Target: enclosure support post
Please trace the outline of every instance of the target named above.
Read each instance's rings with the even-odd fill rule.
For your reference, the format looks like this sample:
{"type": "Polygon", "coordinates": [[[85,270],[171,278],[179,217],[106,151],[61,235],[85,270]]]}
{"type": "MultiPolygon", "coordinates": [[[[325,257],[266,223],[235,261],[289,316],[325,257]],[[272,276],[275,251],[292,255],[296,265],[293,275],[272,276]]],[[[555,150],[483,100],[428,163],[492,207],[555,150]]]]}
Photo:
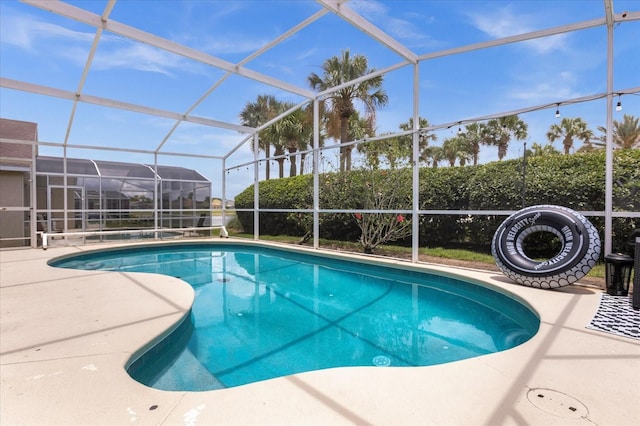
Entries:
{"type": "Polygon", "coordinates": [[[106,204],[103,195],[103,191],[102,176],[97,165],[93,162],[99,177],[98,178],[98,201],[99,215],[100,219],[99,220],[99,225],[98,229],[101,231],[106,227],[106,215],[104,211],[106,204]]]}
{"type": "Polygon", "coordinates": [[[413,65],[413,123],[412,146],[413,150],[412,177],[412,262],[415,263],[419,260],[418,252],[419,248],[419,216],[418,212],[420,203],[419,185],[419,134],[418,130],[420,126],[419,97],[419,64],[418,62],[413,65]]]}
{"type": "Polygon", "coordinates": [[[37,248],[37,223],[38,219],[37,212],[37,196],[36,175],[37,171],[36,156],[37,141],[31,145],[31,155],[30,186],[30,234],[31,248],[37,248]]]}
{"type": "MultiPolygon", "coordinates": [[[[221,194],[222,202],[222,224],[224,229],[226,230],[226,158],[222,159],[221,175],[222,174],[221,178],[221,182],[222,188],[221,186],[222,196],[221,194]]],[[[210,191],[209,198],[210,202],[208,207],[210,216],[212,213],[212,206],[213,194],[211,190],[210,191]]]]}
{"type": "Polygon", "coordinates": [[[68,231],[68,212],[69,208],[68,203],[68,182],[67,171],[68,173],[67,164],[67,148],[66,143],[63,149],[63,209],[64,207],[63,214],[63,225],[62,232],[67,233],[68,231]]]}
{"type": "Polygon", "coordinates": [[[260,201],[259,192],[259,136],[257,131],[253,136],[254,166],[254,240],[259,240],[259,199],[260,201]]]}
{"type": "Polygon", "coordinates": [[[607,52],[607,109],[606,114],[607,120],[605,170],[605,219],[604,242],[604,256],[612,252],[612,236],[613,186],[613,142],[612,127],[613,77],[613,41],[614,33],[613,22],[608,22],[607,27],[607,39],[608,43],[607,52]]]}
{"type": "Polygon", "coordinates": [[[526,206],[526,179],[527,157],[527,145],[526,141],[524,141],[523,148],[523,158],[522,181],[522,204],[521,208],[524,209],[526,206]]]}
{"type": "Polygon", "coordinates": [[[319,146],[319,102],[316,97],[313,102],[313,245],[314,249],[319,249],[319,174],[320,153],[319,146]]]}
{"type": "MultiPolygon", "coordinates": [[[[159,217],[158,212],[159,206],[163,205],[162,204],[162,200],[158,198],[161,193],[158,189],[158,156],[157,152],[154,152],[154,212],[154,230],[158,231],[158,219],[159,217]]],[[[154,238],[158,240],[158,232],[154,233],[154,238]]]]}

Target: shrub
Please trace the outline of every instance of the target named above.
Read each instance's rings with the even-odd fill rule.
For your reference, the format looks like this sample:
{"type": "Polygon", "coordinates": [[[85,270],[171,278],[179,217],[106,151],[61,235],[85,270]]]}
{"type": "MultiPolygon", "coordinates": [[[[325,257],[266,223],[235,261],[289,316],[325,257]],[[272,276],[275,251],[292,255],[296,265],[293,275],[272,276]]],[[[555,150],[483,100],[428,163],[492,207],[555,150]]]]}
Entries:
{"type": "MultiPolygon", "coordinates": [[[[476,166],[420,169],[419,175],[420,208],[426,210],[518,210],[525,206],[540,204],[557,204],[581,211],[603,211],[605,207],[605,151],[568,155],[544,156],[528,158],[524,174],[522,159],[495,162],[476,166]]],[[[480,216],[441,215],[421,215],[419,241],[422,246],[465,247],[489,253],[491,240],[504,215],[480,216]]],[[[325,209],[368,209],[372,204],[371,179],[363,169],[344,173],[320,174],[320,208],[325,209]]],[[[614,211],[640,211],[640,149],[614,151],[613,196],[614,211]]],[[[260,208],[309,209],[313,206],[313,178],[310,174],[296,177],[260,182],[260,208]]],[[[308,213],[273,213],[261,212],[260,217],[260,232],[266,234],[303,235],[311,230],[312,215],[308,213]]],[[[320,214],[320,233],[323,238],[355,241],[362,234],[352,214],[320,214]]],[[[639,221],[634,218],[615,218],[613,230],[613,246],[616,251],[627,251],[630,232],[640,227],[639,221]]],[[[411,170],[403,169],[394,171],[379,171],[375,173],[397,173],[397,179],[378,179],[376,193],[394,193],[399,186],[411,193],[411,170]]],[[[236,197],[236,209],[253,208],[253,185],[236,197]]],[[[246,232],[253,232],[253,213],[237,211],[237,216],[246,232]]],[[[605,219],[598,217],[589,218],[603,236],[605,219]]],[[[406,208],[411,205],[396,200],[389,208],[406,208]]]]}
{"type": "MultiPolygon", "coordinates": [[[[312,175],[303,175],[289,178],[263,181],[259,182],[259,209],[293,209],[312,204],[312,175]]],[[[282,234],[293,235],[303,235],[305,231],[294,221],[290,220],[289,213],[269,212],[260,212],[259,217],[259,225],[260,233],[268,235],[278,235],[282,234]]],[[[241,209],[254,208],[254,185],[251,185],[235,197],[235,209],[241,209]]],[[[254,233],[254,212],[240,211],[235,212],[245,232],[254,233]]]]}

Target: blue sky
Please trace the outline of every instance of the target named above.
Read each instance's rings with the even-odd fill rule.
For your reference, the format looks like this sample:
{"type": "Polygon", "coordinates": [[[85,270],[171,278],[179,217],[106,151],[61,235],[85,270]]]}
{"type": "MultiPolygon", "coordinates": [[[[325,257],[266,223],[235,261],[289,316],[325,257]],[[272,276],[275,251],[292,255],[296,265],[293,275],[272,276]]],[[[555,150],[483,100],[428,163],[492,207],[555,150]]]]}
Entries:
{"type": "MultiPolygon", "coordinates": [[[[447,123],[606,92],[606,27],[596,28],[424,61],[420,65],[420,114],[432,124],[447,123]]],[[[602,0],[472,1],[355,1],[347,5],[418,55],[425,54],[537,30],[601,18],[604,9],[602,0]]],[[[173,1],[119,0],[108,18],[235,64],[323,8],[314,1],[173,1]]],[[[211,66],[104,31],[81,93],[183,114],[226,73],[211,66]]],[[[96,28],[16,1],[2,0],[0,4],[0,75],[4,78],[75,92],[79,86],[96,28]]],[[[400,63],[403,59],[331,12],[244,66],[249,69],[308,90],[307,77],[312,72],[321,73],[321,63],[345,49],[367,57],[371,68],[381,69],[400,63]]],[[[70,145],[109,146],[153,150],[161,144],[176,122],[172,119],[79,103],[68,139],[70,145]]],[[[0,87],[0,115],[4,118],[38,122],[40,141],[59,143],[64,142],[73,102],[0,87]]],[[[231,76],[194,109],[193,115],[240,125],[239,112],[260,94],[275,95],[279,100],[301,103],[302,97],[244,77],[231,76]]],[[[183,122],[162,146],[165,151],[224,156],[244,138],[239,132],[183,122]]],[[[614,91],[640,87],[640,20],[621,23],[615,30],[614,91]]],[[[385,76],[384,85],[390,104],[377,113],[377,133],[393,132],[412,115],[412,67],[404,67],[385,76]]],[[[606,100],[560,106],[561,117],[582,117],[597,135],[597,127],[606,125],[606,100]]],[[[213,181],[213,196],[220,196],[221,164],[220,160],[159,156],[159,163],[195,168],[213,181]]],[[[545,133],[556,120],[554,108],[520,115],[530,125],[528,143],[547,143],[545,133]]],[[[68,156],[153,164],[153,155],[69,148],[68,156]]],[[[228,173],[227,196],[231,198],[253,181],[246,166],[228,173]]],[[[623,111],[614,113],[614,119],[622,120],[622,114],[640,115],[640,95],[622,96],[623,111]]],[[[106,0],[67,2],[99,15],[105,10],[106,0]]],[[[640,12],[640,1],[614,0],[614,12],[640,12]]],[[[250,147],[242,146],[229,158],[227,166],[252,160],[250,147]]],[[[458,127],[437,132],[438,143],[454,135],[458,127]]],[[[62,156],[60,147],[41,147],[40,154],[62,156]]],[[[496,160],[496,151],[483,147],[481,161],[496,160]]],[[[522,142],[512,142],[509,157],[522,155],[522,142]]]]}

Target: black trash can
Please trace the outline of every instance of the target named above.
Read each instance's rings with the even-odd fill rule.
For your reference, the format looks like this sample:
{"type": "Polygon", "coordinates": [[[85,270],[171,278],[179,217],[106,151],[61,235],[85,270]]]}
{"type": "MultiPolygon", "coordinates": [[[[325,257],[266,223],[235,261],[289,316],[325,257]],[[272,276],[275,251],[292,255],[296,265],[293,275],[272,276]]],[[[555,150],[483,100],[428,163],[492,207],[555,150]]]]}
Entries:
{"type": "Polygon", "coordinates": [[[633,257],[619,253],[605,256],[605,269],[607,293],[613,296],[627,296],[628,294],[631,273],[634,262],[633,257]]]}

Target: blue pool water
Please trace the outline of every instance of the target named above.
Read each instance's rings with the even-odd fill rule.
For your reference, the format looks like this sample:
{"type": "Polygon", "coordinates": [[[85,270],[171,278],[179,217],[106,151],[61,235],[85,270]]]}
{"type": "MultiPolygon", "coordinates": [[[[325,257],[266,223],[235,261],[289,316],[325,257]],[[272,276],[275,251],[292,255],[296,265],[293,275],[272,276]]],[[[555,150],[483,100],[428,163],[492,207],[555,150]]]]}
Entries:
{"type": "Polygon", "coordinates": [[[509,349],[530,339],[538,331],[539,319],[532,311],[511,297],[479,285],[445,276],[250,245],[226,244],[172,244],[130,248],[79,255],[51,262],[53,266],[90,270],[134,271],[159,273],[180,278],[193,286],[196,297],[190,316],[162,342],[130,364],[128,371],[133,378],[149,386],[167,390],[198,391],[225,388],[306,371],[345,366],[424,366],[450,362],[509,349]]]}

